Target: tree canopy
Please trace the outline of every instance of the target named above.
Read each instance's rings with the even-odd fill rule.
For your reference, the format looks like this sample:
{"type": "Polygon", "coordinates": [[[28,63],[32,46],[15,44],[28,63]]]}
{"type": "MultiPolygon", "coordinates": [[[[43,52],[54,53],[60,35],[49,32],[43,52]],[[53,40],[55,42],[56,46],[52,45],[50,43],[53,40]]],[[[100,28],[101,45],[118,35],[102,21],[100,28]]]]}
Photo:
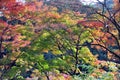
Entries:
{"type": "Polygon", "coordinates": [[[114,7],[110,8],[106,4],[110,1],[104,0],[103,2],[99,1],[93,6],[89,5],[85,5],[78,0],[65,0],[67,1],[61,0],[28,0],[24,3],[20,2],[16,2],[15,0],[0,0],[0,80],[27,80],[31,79],[38,80],[92,80],[119,80],[120,58],[120,14],[119,16],[120,11],[119,2],[114,0],[114,7]],[[95,6],[98,5],[99,7],[95,6]]]}

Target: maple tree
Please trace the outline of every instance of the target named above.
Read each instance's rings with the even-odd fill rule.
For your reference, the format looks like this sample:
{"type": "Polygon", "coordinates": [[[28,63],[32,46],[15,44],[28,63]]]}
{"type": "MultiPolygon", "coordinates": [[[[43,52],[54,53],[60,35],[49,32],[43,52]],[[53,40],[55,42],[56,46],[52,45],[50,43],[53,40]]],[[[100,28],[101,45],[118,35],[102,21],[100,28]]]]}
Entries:
{"type": "MultiPolygon", "coordinates": [[[[106,3],[100,3],[101,5],[103,5],[103,8],[106,8],[106,13],[103,13],[102,12],[100,13],[100,12],[97,12],[97,14],[99,14],[103,18],[104,17],[103,21],[102,21],[104,25],[105,25],[103,29],[106,29],[106,32],[107,34],[111,35],[112,38],[114,39],[115,42],[114,44],[116,44],[115,46],[117,46],[118,48],[117,48],[118,50],[117,50],[118,52],[116,52],[115,53],[113,52],[113,54],[115,54],[116,55],[117,54],[118,58],[120,58],[119,56],[119,51],[120,51],[120,42],[119,42],[119,37],[120,37],[120,25],[119,25],[119,19],[120,17],[117,15],[119,13],[119,9],[116,10],[114,11],[110,11],[110,9],[108,9],[108,7],[105,6],[106,5],[106,3]],[[117,32],[115,33],[115,32],[117,32]],[[117,16],[117,17],[116,17],[117,16]]],[[[112,43],[113,44],[113,43],[112,43]]]]}
{"type": "MultiPolygon", "coordinates": [[[[117,14],[119,13],[119,9],[115,10],[116,11],[111,11],[110,7],[109,9],[106,3],[106,1],[102,2],[98,0],[98,4],[102,5],[102,9],[98,10],[100,11],[94,9],[93,7],[93,10],[97,13],[90,16],[95,18],[93,19],[89,19],[88,17],[88,20],[82,20],[78,21],[78,24],[84,26],[85,28],[89,28],[93,30],[94,31],[90,31],[90,32],[94,38],[93,42],[91,43],[90,43],[92,47],[95,46],[93,47],[97,46],[95,47],[99,49],[97,49],[98,51],[96,52],[99,52],[100,49],[103,50],[106,55],[106,60],[108,56],[109,59],[111,57],[108,55],[113,54],[116,58],[113,59],[116,59],[117,58],[120,59],[120,55],[119,53],[120,49],[119,34],[120,31],[119,30],[120,25],[119,24],[119,16],[117,14]],[[115,47],[117,48],[114,48],[115,47]]],[[[114,60],[117,61],[119,62],[119,60],[114,60]]],[[[112,59],[111,59],[111,60],[115,61],[112,59]]],[[[100,53],[101,55],[101,52],[100,53]]]]}
{"type": "Polygon", "coordinates": [[[87,39],[91,41],[87,35],[90,32],[86,31],[82,31],[83,29],[82,27],[78,27],[77,24],[77,20],[78,22],[79,18],[75,16],[76,17],[72,17],[76,14],[67,11],[68,14],[65,13],[67,12],[63,12],[62,14],[57,13],[54,8],[50,7],[49,10],[46,11],[46,14],[42,14],[35,17],[33,17],[37,19],[35,19],[36,25],[34,25],[35,29],[36,29],[35,31],[36,35],[35,38],[33,38],[30,48],[26,49],[26,53],[31,53],[33,57],[33,55],[35,55],[40,56],[40,58],[39,57],[37,62],[36,59],[36,57],[34,56],[32,61],[37,64],[38,67],[37,68],[41,71],[48,77],[49,74],[48,74],[50,70],[57,68],[62,70],[60,71],[64,71],[64,69],[67,69],[69,74],[76,74],[79,70],[77,66],[78,65],[80,64],[80,59],[84,62],[82,63],[90,64],[94,65],[94,62],[95,58],[88,49],[89,48],[85,47],[81,49],[79,46],[79,45],[84,43],[87,39]],[[65,66],[62,66],[63,69],[57,66],[61,64],[65,66]],[[86,54],[88,54],[92,57],[86,56],[82,56],[86,54]],[[69,62],[69,65],[66,66],[66,62],[69,62]],[[41,54],[39,54],[45,52],[43,51],[47,51],[47,53],[41,54]],[[71,66],[75,66],[73,68],[75,69],[71,70],[69,70],[73,67],[71,66]],[[59,64],[59,59],[62,62],[60,63],[59,64]],[[48,51],[52,50],[52,52],[51,53],[48,51]],[[82,51],[86,50],[86,52],[85,53],[82,51]],[[65,59],[60,58],[62,57],[65,57],[65,59]],[[42,55],[44,58],[41,58],[42,55]],[[47,60],[49,60],[50,61],[45,61],[47,60]],[[57,62],[55,61],[56,59],[57,61],[57,62]],[[91,62],[89,61],[90,59],[91,61],[91,62]],[[70,61],[73,60],[72,62],[70,61]],[[53,66],[56,65],[55,67],[53,66]],[[69,68],[67,67],[70,66],[69,68]],[[45,58],[45,60],[43,59],[45,58]],[[44,18],[45,17],[47,18],[44,18]],[[64,36],[65,35],[67,36],[64,36]],[[51,68],[52,67],[54,68],[51,68]]]}

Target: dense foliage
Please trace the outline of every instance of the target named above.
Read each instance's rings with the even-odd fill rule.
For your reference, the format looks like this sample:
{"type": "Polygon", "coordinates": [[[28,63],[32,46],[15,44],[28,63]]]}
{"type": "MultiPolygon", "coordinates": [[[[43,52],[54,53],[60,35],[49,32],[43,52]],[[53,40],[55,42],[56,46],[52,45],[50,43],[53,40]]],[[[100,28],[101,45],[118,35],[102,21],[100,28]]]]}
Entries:
{"type": "MultiPolygon", "coordinates": [[[[14,0],[0,0],[0,10],[1,14],[0,19],[0,80],[27,80],[31,79],[36,80],[119,80],[120,76],[119,70],[120,68],[120,25],[119,23],[120,19],[119,10],[115,8],[112,13],[107,7],[105,3],[98,2],[102,5],[103,9],[97,9],[89,6],[87,11],[93,10],[93,13],[91,14],[84,13],[76,11],[73,7],[75,3],[72,3],[72,11],[70,8],[70,3],[67,9],[66,7],[64,10],[62,5],[57,4],[57,6],[51,6],[48,2],[39,1],[31,0],[25,3],[17,2],[14,0]]],[[[82,5],[81,1],[78,5],[82,5]]],[[[49,3],[52,2],[52,0],[49,3]]]]}

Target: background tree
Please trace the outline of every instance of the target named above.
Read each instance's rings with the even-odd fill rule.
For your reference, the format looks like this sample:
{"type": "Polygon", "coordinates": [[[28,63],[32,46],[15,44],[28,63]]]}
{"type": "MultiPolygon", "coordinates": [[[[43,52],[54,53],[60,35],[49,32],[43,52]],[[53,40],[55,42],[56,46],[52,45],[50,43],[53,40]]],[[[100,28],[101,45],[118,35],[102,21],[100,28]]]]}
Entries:
{"type": "Polygon", "coordinates": [[[7,78],[8,79],[12,79],[16,76],[17,76],[16,72],[19,72],[21,68],[20,66],[17,66],[16,62],[19,57],[20,57],[22,53],[20,49],[23,47],[28,46],[28,45],[30,42],[29,43],[29,39],[26,38],[25,32],[29,28],[25,27],[25,18],[23,18],[24,14],[26,10],[25,11],[25,6],[21,3],[20,2],[16,2],[13,0],[9,1],[7,0],[5,1],[6,0],[2,1],[1,0],[0,4],[2,4],[0,9],[2,16],[0,18],[0,68],[1,66],[0,70],[1,76],[0,74],[0,79],[2,80],[7,78]],[[14,74],[12,74],[8,72],[12,72],[14,74]],[[24,30],[21,30],[22,29],[24,30]]]}

